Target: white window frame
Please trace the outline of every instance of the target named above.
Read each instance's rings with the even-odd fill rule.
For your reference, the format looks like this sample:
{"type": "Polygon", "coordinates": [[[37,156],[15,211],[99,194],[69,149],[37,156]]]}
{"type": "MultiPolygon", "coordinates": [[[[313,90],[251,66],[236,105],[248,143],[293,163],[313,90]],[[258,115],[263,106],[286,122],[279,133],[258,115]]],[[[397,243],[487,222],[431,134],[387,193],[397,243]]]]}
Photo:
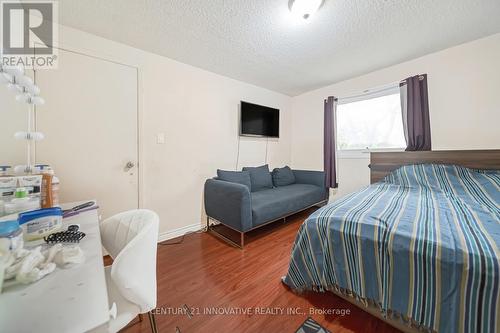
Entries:
{"type": "MultiPolygon", "coordinates": [[[[337,103],[337,107],[343,104],[347,104],[374,98],[395,94],[399,94],[400,92],[399,84],[392,84],[387,86],[376,89],[365,90],[362,94],[347,97],[343,97],[339,98],[337,103]]],[[[338,149],[336,146],[336,154],[339,159],[370,159],[370,152],[392,152],[405,151],[405,147],[399,148],[394,148],[352,149],[338,149]]]]}

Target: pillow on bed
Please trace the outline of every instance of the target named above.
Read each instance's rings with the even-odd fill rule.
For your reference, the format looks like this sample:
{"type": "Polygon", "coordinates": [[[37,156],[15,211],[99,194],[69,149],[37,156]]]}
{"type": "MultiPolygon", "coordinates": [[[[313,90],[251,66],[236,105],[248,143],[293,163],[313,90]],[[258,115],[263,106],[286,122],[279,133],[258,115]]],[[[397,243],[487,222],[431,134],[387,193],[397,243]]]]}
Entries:
{"type": "Polygon", "coordinates": [[[250,191],[251,189],[251,184],[250,173],[247,171],[229,171],[217,169],[217,175],[219,179],[224,181],[241,184],[247,186],[250,191]]]}
{"type": "Polygon", "coordinates": [[[290,185],[295,183],[295,177],[293,171],[287,166],[286,166],[282,168],[275,168],[272,173],[272,177],[274,185],[278,187],[281,186],[285,186],[290,185]]]}
{"type": "Polygon", "coordinates": [[[267,164],[262,166],[256,167],[244,167],[242,171],[247,171],[250,173],[251,185],[251,191],[254,192],[266,189],[270,189],[273,188],[273,184],[271,174],[267,164]]]}

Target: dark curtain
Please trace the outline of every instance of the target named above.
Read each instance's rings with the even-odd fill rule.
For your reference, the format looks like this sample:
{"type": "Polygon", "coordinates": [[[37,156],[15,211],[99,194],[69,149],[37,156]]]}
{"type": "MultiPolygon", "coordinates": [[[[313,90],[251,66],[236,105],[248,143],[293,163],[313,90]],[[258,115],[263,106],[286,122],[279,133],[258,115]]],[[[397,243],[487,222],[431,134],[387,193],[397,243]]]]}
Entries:
{"type": "Polygon", "coordinates": [[[338,187],[336,171],[336,144],[335,139],[336,137],[335,118],[337,99],[330,95],[328,98],[324,100],[324,160],[325,182],[326,188],[336,188],[338,187]]]}
{"type": "Polygon", "coordinates": [[[400,83],[401,94],[402,112],[404,132],[407,145],[406,151],[420,151],[431,150],[431,138],[428,96],[427,79],[427,75],[423,74],[408,78],[400,83]]]}

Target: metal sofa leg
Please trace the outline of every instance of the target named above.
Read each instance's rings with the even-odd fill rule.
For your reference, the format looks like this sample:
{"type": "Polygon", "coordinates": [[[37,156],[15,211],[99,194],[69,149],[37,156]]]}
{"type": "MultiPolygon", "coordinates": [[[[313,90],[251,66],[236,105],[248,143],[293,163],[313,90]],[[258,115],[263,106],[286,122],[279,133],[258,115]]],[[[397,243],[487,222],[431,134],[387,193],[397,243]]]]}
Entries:
{"type": "Polygon", "coordinates": [[[245,240],[244,234],[246,233],[239,231],[238,231],[222,224],[212,225],[211,226],[209,222],[211,217],[207,217],[207,232],[209,232],[215,236],[229,244],[238,248],[243,249],[245,240]],[[234,233],[235,233],[239,234],[239,238],[234,235],[234,237],[229,237],[229,235],[222,233],[217,230],[217,229],[221,227],[226,228],[230,230],[234,233]]]}
{"type": "Polygon", "coordinates": [[[158,333],[158,331],[156,321],[154,314],[150,311],[148,313],[148,317],[150,322],[151,328],[152,333],[158,333]]]}
{"type": "Polygon", "coordinates": [[[213,228],[210,228],[209,231],[214,235],[220,239],[231,245],[236,247],[240,249],[243,249],[244,247],[244,234],[243,232],[239,232],[240,236],[239,242],[238,244],[238,240],[234,240],[220,233],[213,228]]]}

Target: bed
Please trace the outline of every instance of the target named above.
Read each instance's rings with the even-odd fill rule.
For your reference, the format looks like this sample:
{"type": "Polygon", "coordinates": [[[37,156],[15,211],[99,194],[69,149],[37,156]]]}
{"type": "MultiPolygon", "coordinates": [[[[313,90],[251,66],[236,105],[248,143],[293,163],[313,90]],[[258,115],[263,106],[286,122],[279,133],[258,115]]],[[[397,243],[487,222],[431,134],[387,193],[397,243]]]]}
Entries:
{"type": "Polygon", "coordinates": [[[300,228],[293,246],[289,268],[283,282],[297,292],[308,290],[333,292],[406,332],[424,331],[439,332],[499,332],[500,296],[499,290],[500,264],[500,151],[482,151],[407,153],[381,153],[371,158],[373,184],[323,207],[312,214],[300,228]]]}

